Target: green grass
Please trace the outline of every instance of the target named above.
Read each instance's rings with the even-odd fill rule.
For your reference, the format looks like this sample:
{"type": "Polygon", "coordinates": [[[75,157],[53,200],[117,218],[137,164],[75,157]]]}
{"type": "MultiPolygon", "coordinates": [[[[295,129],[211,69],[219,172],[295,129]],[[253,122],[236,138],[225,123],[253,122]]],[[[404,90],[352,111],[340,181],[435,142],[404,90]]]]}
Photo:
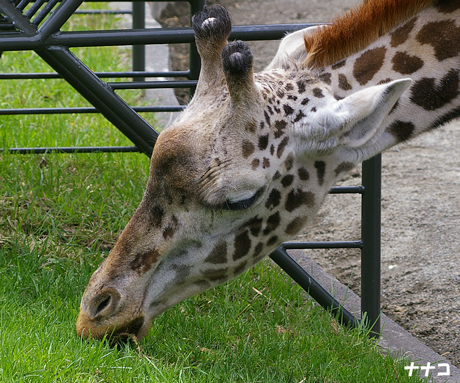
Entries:
{"type": "MultiPolygon", "coordinates": [[[[405,361],[383,356],[363,330],[347,330],[303,294],[278,268],[266,261],[231,282],[187,300],[155,319],[150,334],[140,343],[112,349],[107,342],[80,339],[76,336],[75,325],[82,293],[92,273],[106,255],[141,199],[148,175],[148,158],[141,154],[89,154],[72,155],[54,154],[21,156],[2,153],[0,160],[0,382],[320,382],[418,382],[417,377],[409,378],[404,368],[405,361]]],[[[99,115],[39,116],[1,117],[0,122],[0,141],[5,147],[54,145],[125,144],[127,140],[99,115]]],[[[3,82],[0,98],[1,107],[55,106],[85,105],[83,100],[61,81],[32,81],[27,88],[3,82]]],[[[0,62],[0,71],[49,71],[34,54],[6,52],[0,62]]],[[[90,67],[97,69],[128,69],[127,52],[114,48],[92,51],[90,67]]],[[[126,96],[131,104],[140,101],[139,96],[133,93],[126,96]]],[[[114,17],[104,19],[104,28],[113,27],[114,17]]]]}

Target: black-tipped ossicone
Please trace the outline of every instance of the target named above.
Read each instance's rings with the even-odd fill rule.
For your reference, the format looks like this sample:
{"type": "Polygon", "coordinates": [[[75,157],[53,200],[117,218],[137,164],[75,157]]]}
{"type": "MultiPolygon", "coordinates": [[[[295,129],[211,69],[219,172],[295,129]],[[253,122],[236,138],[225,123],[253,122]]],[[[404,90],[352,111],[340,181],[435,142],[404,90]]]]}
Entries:
{"type": "Polygon", "coordinates": [[[220,40],[227,39],[231,32],[231,22],[230,17],[226,9],[220,5],[215,5],[211,6],[205,6],[203,10],[194,14],[192,18],[192,25],[197,37],[201,39],[215,39],[220,40]]]}
{"type": "Polygon", "coordinates": [[[242,41],[234,41],[225,46],[222,52],[223,67],[226,74],[233,76],[244,76],[251,72],[253,65],[253,55],[248,44],[242,41]]]}

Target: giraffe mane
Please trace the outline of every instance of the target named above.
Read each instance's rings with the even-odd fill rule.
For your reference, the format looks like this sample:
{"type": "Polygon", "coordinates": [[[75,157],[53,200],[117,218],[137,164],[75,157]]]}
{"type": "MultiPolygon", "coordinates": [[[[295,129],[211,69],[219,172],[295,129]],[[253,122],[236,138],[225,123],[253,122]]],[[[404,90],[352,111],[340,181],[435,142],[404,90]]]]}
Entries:
{"type": "Polygon", "coordinates": [[[349,12],[333,21],[331,25],[321,27],[318,32],[304,36],[305,46],[308,53],[305,63],[310,68],[318,68],[331,65],[364,49],[373,42],[416,14],[438,0],[366,0],[356,8],[352,8],[349,12]]]}

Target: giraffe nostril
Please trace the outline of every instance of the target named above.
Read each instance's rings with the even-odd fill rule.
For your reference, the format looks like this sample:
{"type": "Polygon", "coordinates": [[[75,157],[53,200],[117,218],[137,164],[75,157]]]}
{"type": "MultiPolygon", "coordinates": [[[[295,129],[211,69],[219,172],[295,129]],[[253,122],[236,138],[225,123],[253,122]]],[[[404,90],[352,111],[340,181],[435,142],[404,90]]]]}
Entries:
{"type": "Polygon", "coordinates": [[[93,299],[90,306],[90,315],[91,319],[96,319],[102,317],[106,317],[114,313],[118,305],[120,299],[120,295],[117,290],[112,288],[108,288],[104,290],[93,299]]]}
{"type": "Polygon", "coordinates": [[[107,296],[97,307],[95,312],[95,316],[96,316],[108,306],[109,306],[110,303],[112,299],[111,296],[107,296]]]}

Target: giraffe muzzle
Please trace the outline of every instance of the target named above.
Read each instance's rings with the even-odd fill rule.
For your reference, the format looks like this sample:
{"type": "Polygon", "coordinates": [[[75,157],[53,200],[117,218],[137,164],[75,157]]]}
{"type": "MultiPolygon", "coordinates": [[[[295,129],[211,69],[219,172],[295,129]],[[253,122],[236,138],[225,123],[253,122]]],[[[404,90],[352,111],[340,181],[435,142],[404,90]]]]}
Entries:
{"type": "Polygon", "coordinates": [[[106,337],[110,339],[111,343],[116,343],[120,341],[125,341],[130,338],[138,336],[146,322],[143,315],[138,316],[134,315],[127,318],[120,318],[119,313],[123,310],[120,293],[114,288],[110,287],[104,289],[99,293],[88,301],[82,301],[80,312],[77,322],[77,335],[83,338],[89,338],[102,339],[106,337]]]}

